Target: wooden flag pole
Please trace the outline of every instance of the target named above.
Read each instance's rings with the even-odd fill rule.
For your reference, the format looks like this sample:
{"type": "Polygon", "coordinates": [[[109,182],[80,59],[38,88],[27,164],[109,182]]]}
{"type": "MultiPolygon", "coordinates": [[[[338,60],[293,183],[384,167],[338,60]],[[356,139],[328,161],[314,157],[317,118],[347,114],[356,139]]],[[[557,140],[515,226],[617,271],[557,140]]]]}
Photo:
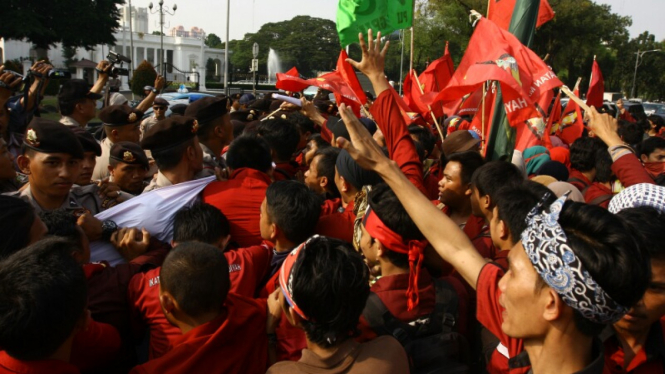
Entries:
{"type": "Polygon", "coordinates": [[[572,100],[580,106],[585,112],[590,110],[590,107],[586,105],[586,103],[571,91],[568,87],[564,85],[564,86],[561,87],[561,91],[565,94],[572,100]]]}
{"type": "Polygon", "coordinates": [[[487,91],[487,81],[483,83],[482,103],[481,101],[481,105],[482,107],[481,116],[482,114],[481,121],[481,141],[485,143],[485,98],[487,91]]]}
{"type": "Polygon", "coordinates": [[[410,29],[410,53],[410,70],[413,70],[413,66],[414,46],[414,29],[412,26],[410,29]]]}
{"type": "MultiPolygon", "coordinates": [[[[442,130],[434,114],[430,105],[427,105],[428,108],[430,112],[430,114],[433,120],[441,138],[442,142],[444,141],[444,138],[442,130]]],[[[415,78],[417,84],[422,95],[424,92],[418,77],[413,70],[411,72],[415,78]]]]}
{"type": "Polygon", "coordinates": [[[578,77],[578,81],[577,79],[576,83],[574,87],[574,90],[579,90],[579,86],[581,82],[582,78],[583,77],[578,77]]]}

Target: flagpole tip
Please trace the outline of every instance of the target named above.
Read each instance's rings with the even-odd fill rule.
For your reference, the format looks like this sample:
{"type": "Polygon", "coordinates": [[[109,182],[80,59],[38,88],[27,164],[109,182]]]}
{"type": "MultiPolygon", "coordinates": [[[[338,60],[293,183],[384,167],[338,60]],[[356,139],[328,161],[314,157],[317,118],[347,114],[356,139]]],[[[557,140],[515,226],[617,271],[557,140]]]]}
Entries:
{"type": "Polygon", "coordinates": [[[594,55],[594,61],[596,61],[596,55],[594,55]]]}

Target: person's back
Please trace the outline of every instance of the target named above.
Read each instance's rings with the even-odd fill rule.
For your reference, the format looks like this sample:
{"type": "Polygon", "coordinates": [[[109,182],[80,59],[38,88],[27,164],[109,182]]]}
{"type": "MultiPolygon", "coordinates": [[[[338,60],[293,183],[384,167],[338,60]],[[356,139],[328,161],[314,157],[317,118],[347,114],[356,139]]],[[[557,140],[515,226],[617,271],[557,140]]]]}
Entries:
{"type": "Polygon", "coordinates": [[[210,183],[203,191],[203,201],[214,206],[223,212],[229,220],[231,225],[231,239],[240,247],[245,247],[262,244],[259,222],[259,211],[267,188],[271,182],[268,173],[272,166],[269,147],[263,139],[254,137],[244,136],[233,141],[227,153],[226,163],[230,169],[230,178],[226,181],[218,181],[210,183]]]}
{"type": "MultiPolygon", "coordinates": [[[[406,355],[402,347],[394,338],[385,336],[366,343],[358,343],[351,337],[357,334],[357,324],[369,293],[368,270],[360,255],[348,244],[336,239],[314,236],[301,245],[290,254],[282,265],[280,280],[281,289],[278,298],[272,297],[268,300],[271,315],[282,313],[281,319],[286,319],[295,326],[305,331],[308,348],[303,350],[301,359],[297,362],[287,361],[280,362],[270,367],[267,373],[271,374],[290,373],[370,373],[377,374],[408,373],[409,369],[406,355]]],[[[268,331],[272,327],[269,322],[268,331]]]]}

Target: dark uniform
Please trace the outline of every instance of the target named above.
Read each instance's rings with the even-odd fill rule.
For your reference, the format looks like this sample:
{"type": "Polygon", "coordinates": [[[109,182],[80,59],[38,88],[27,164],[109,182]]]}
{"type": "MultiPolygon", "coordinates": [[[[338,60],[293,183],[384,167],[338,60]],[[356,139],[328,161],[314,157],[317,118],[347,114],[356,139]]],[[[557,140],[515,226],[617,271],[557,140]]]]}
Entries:
{"type": "MultiPolygon", "coordinates": [[[[99,113],[99,118],[103,121],[105,126],[113,127],[117,127],[135,124],[135,123],[140,121],[144,113],[125,105],[113,105],[105,108],[99,113]]],[[[101,155],[97,157],[95,169],[92,176],[93,180],[101,180],[109,177],[109,172],[108,170],[110,151],[113,146],[113,144],[108,137],[101,142],[101,155]]]]}
{"type": "MultiPolygon", "coordinates": [[[[149,165],[149,161],[143,149],[137,144],[130,142],[119,142],[114,144],[110,151],[109,164],[111,159],[120,164],[140,165],[148,171],[149,165]]],[[[121,195],[123,201],[131,198],[135,196],[135,192],[123,190],[123,186],[119,186],[121,189],[121,195]]],[[[144,182],[141,191],[149,184],[144,182]]],[[[113,182],[113,176],[109,176],[109,181],[113,182]]]]}
{"type": "MultiPolygon", "coordinates": [[[[218,120],[228,114],[228,98],[207,97],[198,100],[189,105],[185,111],[185,115],[197,118],[200,130],[206,132],[208,126],[212,126],[219,123],[218,120]]],[[[198,177],[212,176],[215,172],[215,168],[223,168],[226,166],[224,160],[221,155],[214,152],[205,144],[205,140],[199,139],[201,148],[203,152],[203,170],[198,177]]],[[[233,132],[228,120],[224,130],[233,132]]]]}

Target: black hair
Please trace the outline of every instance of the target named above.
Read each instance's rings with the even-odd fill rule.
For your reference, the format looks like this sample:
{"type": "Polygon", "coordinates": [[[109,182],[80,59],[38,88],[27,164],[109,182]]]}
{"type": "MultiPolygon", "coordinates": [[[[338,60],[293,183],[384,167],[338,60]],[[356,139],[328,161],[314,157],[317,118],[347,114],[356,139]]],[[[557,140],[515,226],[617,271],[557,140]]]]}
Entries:
{"type": "Polygon", "coordinates": [[[191,139],[173,147],[166,149],[167,150],[152,151],[152,156],[160,171],[161,170],[169,170],[175,168],[181,161],[185,155],[188,147],[195,147],[194,139],[191,139]]]}
{"type": "Polygon", "coordinates": [[[160,286],[162,290],[170,293],[177,302],[179,307],[187,316],[198,317],[208,313],[215,312],[220,313],[230,287],[228,264],[224,253],[214,246],[200,242],[185,242],[172,249],[167,256],[160,270],[160,286]]]}
{"type": "Polygon", "coordinates": [[[647,118],[643,105],[639,104],[635,104],[637,105],[632,105],[628,107],[627,106],[627,110],[637,122],[640,122],[646,120],[647,118]]]}
{"type": "Polygon", "coordinates": [[[318,149],[329,147],[332,147],[330,143],[324,140],[319,133],[312,133],[308,138],[308,142],[314,141],[316,144],[318,149]]]}
{"type": "Polygon", "coordinates": [[[476,151],[465,151],[455,153],[449,156],[447,162],[458,162],[461,167],[461,180],[463,184],[467,184],[471,183],[472,176],[476,170],[484,165],[484,160],[482,156],[476,151]]]}
{"type": "Polygon", "coordinates": [[[650,121],[655,127],[654,129],[657,134],[659,132],[661,128],[665,126],[665,119],[662,117],[658,115],[652,114],[647,117],[648,121],[650,121]]]}
{"type": "Polygon", "coordinates": [[[320,148],[315,152],[314,157],[320,156],[317,165],[317,175],[320,177],[326,176],[328,180],[328,184],[326,188],[326,191],[332,199],[340,196],[339,190],[334,182],[335,178],[335,170],[336,160],[342,149],[331,147],[320,148]]]}
{"type": "Polygon", "coordinates": [[[71,240],[77,242],[80,238],[80,231],[77,230],[77,217],[61,208],[56,210],[39,212],[39,216],[46,226],[48,230],[47,234],[71,240]]]}
{"type": "Polygon", "coordinates": [[[256,136],[244,135],[236,138],[232,141],[226,154],[226,163],[229,168],[236,170],[242,168],[251,168],[266,173],[272,168],[272,160],[268,143],[262,138],[256,136]]]}
{"type": "Polygon", "coordinates": [[[87,282],[81,267],[70,254],[74,244],[66,240],[57,238],[47,238],[13,254],[0,262],[0,345],[11,357],[21,360],[40,360],[48,358],[67,340],[84,314],[87,301],[87,282]]]}
{"type": "Polygon", "coordinates": [[[548,206],[555,201],[556,197],[554,193],[546,187],[541,184],[527,180],[518,186],[508,187],[500,189],[496,195],[498,215],[498,219],[505,223],[510,233],[513,245],[520,241],[520,236],[527,226],[526,218],[528,214],[540,201],[544,201],[545,205],[548,206]]]}
{"type": "Polygon", "coordinates": [[[641,143],[643,139],[644,135],[644,127],[645,127],[643,122],[633,122],[622,120],[620,120],[618,126],[617,132],[624,142],[631,145],[635,145],[641,143]]]}
{"type": "MultiPolygon", "coordinates": [[[[651,277],[649,258],[648,253],[639,237],[624,220],[610,213],[606,209],[593,205],[567,201],[563,207],[558,221],[566,235],[568,244],[590,275],[603,290],[618,304],[630,308],[641,299],[649,284],[651,277]]],[[[584,318],[580,312],[574,309],[574,321],[578,330],[588,336],[597,336],[607,325],[592,322],[584,318]]],[[[543,282],[541,277],[538,282],[543,282]]]]}
{"type": "Polygon", "coordinates": [[[426,152],[427,156],[431,154],[433,150],[437,140],[430,130],[424,127],[414,124],[408,125],[408,130],[410,134],[415,136],[418,140],[418,142],[422,147],[425,152],[426,152]]]}
{"type": "Polygon", "coordinates": [[[309,132],[312,134],[316,133],[315,123],[310,119],[306,116],[299,112],[293,112],[288,115],[287,120],[295,125],[301,135],[309,132]]]}
{"type": "Polygon", "coordinates": [[[596,154],[595,158],[596,162],[596,170],[595,181],[602,183],[608,183],[612,181],[613,177],[613,173],[611,168],[612,164],[612,160],[611,156],[607,150],[599,149],[596,154]]]}
{"type": "Polygon", "coordinates": [[[0,209],[0,259],[4,258],[14,253],[27,246],[30,240],[30,231],[35,219],[35,212],[32,206],[20,198],[0,195],[0,205],[3,209],[0,209]]]}
{"type": "Polygon", "coordinates": [[[610,104],[608,103],[604,103],[599,109],[600,111],[598,112],[602,113],[606,113],[610,115],[611,117],[615,118],[616,116],[616,111],[614,107],[610,104]]]}
{"type": "Polygon", "coordinates": [[[66,101],[59,98],[58,101],[58,107],[61,115],[65,116],[69,116],[70,115],[74,112],[76,105],[85,101],[87,99],[83,98],[82,98],[70,101],[66,101]]]}
{"type": "Polygon", "coordinates": [[[177,211],[173,218],[173,241],[179,243],[190,241],[197,241],[209,244],[213,244],[230,234],[230,223],[226,216],[217,208],[209,204],[203,203],[196,203],[188,207],[184,207],[177,211]]]}
{"type": "MultiPolygon", "coordinates": [[[[379,183],[373,187],[368,196],[368,204],[380,220],[390,229],[402,237],[404,241],[413,240],[423,240],[424,236],[413,221],[393,191],[386,183],[379,183]]],[[[409,268],[409,260],[407,254],[399,253],[388,249],[385,253],[388,260],[396,266],[402,268],[409,268]]]]}
{"type": "Polygon", "coordinates": [[[288,240],[294,243],[298,244],[302,242],[313,234],[320,215],[322,201],[315,193],[310,190],[302,183],[292,180],[276,181],[268,186],[266,193],[266,206],[270,221],[277,225],[288,240]]]}
{"type": "Polygon", "coordinates": [[[490,195],[491,207],[492,209],[497,199],[496,194],[503,188],[512,188],[518,186],[523,183],[525,179],[521,171],[512,163],[505,161],[491,161],[476,169],[473,174],[471,179],[471,183],[478,191],[480,196],[490,195]]]}
{"type": "Polygon", "coordinates": [[[648,138],[641,142],[637,150],[640,156],[645,154],[647,157],[658,149],[665,149],[665,139],[657,136],[653,136],[648,138]]]}
{"type": "Polygon", "coordinates": [[[580,137],[573,142],[570,147],[570,160],[571,168],[583,172],[587,172],[592,170],[596,167],[595,162],[596,151],[599,149],[607,149],[606,145],[600,139],[588,137],[580,137]]]}
{"type": "Polygon", "coordinates": [[[286,120],[277,118],[263,121],[257,126],[257,134],[266,140],[270,147],[275,153],[274,161],[289,161],[294,153],[296,152],[298,144],[300,140],[300,135],[296,126],[296,125],[286,120]]]}
{"type": "Polygon", "coordinates": [[[617,213],[616,215],[625,221],[643,242],[644,246],[648,253],[651,260],[665,260],[665,235],[663,235],[663,229],[665,226],[665,212],[659,210],[649,206],[641,206],[637,207],[624,209],[617,213]]]}
{"type": "Polygon", "coordinates": [[[292,291],[293,300],[309,319],[301,321],[301,325],[308,339],[325,348],[337,346],[349,338],[360,335],[357,326],[369,295],[369,271],[360,254],[353,250],[351,245],[338,239],[319,237],[312,239],[300,253],[292,271],[293,286],[292,291]]]}

